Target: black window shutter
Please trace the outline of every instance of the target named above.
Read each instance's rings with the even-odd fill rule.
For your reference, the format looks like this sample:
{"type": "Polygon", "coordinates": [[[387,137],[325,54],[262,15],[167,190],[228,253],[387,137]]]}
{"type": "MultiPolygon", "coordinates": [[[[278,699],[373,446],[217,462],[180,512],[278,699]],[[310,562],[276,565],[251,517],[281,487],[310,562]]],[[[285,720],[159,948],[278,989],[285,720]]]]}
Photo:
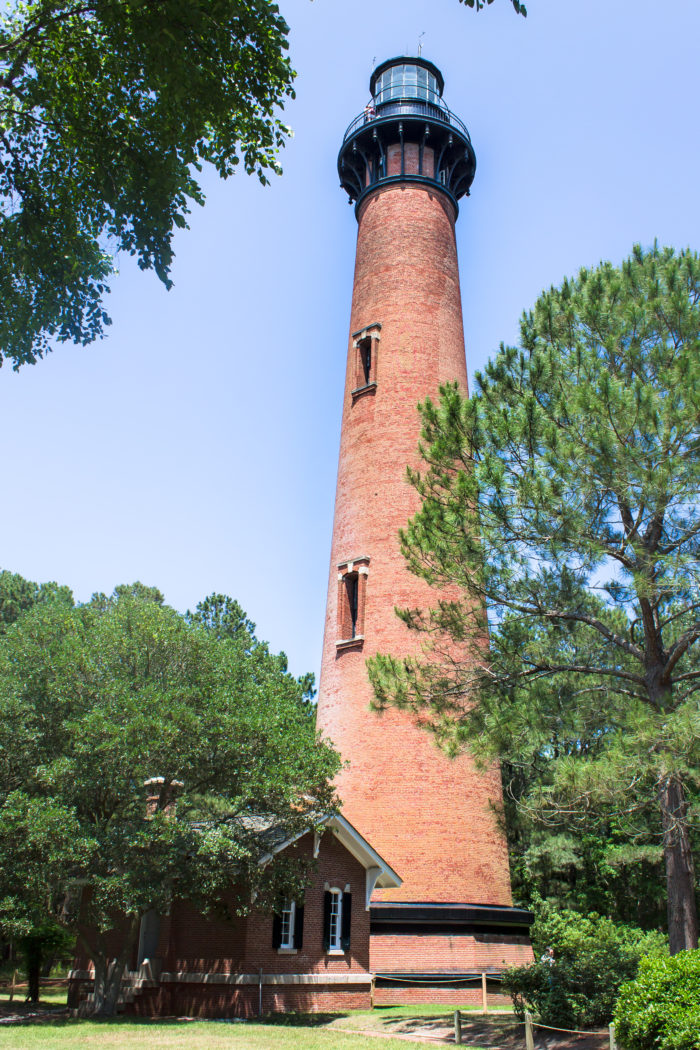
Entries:
{"type": "Polygon", "coordinates": [[[341,947],[343,951],[348,951],[350,947],[351,931],[351,911],[352,897],[350,892],[344,892],[342,898],[341,936],[341,947]]]}
{"type": "Polygon", "coordinates": [[[329,891],[324,891],[323,918],[323,949],[327,952],[330,948],[331,904],[332,896],[329,891]]]}
{"type": "Polygon", "coordinates": [[[293,947],[300,950],[303,946],[304,905],[297,905],[295,909],[295,920],[293,938],[293,947]]]}
{"type": "Polygon", "coordinates": [[[275,913],[273,918],[272,937],[272,945],[273,949],[278,949],[281,947],[282,933],[282,919],[281,914],[275,913]]]}

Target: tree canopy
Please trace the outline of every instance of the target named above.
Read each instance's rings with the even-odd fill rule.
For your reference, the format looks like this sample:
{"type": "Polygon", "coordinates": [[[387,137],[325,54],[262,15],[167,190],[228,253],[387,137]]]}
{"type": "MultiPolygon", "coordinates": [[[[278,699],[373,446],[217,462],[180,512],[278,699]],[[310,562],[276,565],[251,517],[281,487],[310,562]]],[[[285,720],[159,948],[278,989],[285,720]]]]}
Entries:
{"type": "Polygon", "coordinates": [[[629,844],[640,843],[664,852],[671,951],[697,946],[693,846],[700,812],[699,617],[700,461],[700,261],[695,253],[655,247],[635,252],[619,269],[606,262],[543,294],[522,320],[520,347],[503,347],[478,381],[471,402],[454,387],[443,388],[440,404],[422,405],[424,471],[409,473],[423,504],[401,537],[410,569],[435,584],[459,585],[464,600],[441,601],[434,610],[402,610],[404,622],[433,641],[436,658],[406,662],[380,656],[370,666],[379,703],[392,702],[432,712],[432,726],[444,742],[504,758],[509,768],[537,770],[520,802],[543,819],[567,824],[604,810],[629,844]],[[445,636],[459,648],[452,664],[438,657],[445,636]],[[484,654],[485,608],[489,617],[490,649],[484,654]]]}
{"type": "Polygon", "coordinates": [[[186,899],[202,910],[248,909],[255,896],[257,907],[271,906],[282,889],[293,890],[305,876],[305,869],[281,855],[273,863],[259,863],[269,849],[269,827],[283,828],[291,835],[314,827],[320,815],[336,806],[331,780],[339,763],[333,750],[316,737],[313,713],[304,699],[303,686],[287,673],[284,654],[276,655],[254,637],[254,627],[236,603],[216,595],[187,619],[161,602],[159,592],[136,585],[76,606],[60,601],[38,602],[22,614],[0,640],[0,929],[19,936],[50,921],[81,936],[96,967],[96,1009],[111,1010],[142,915],[152,909],[163,914],[174,900],[186,899]],[[245,630],[215,630],[212,605],[232,613],[245,630]],[[115,968],[107,968],[115,940],[107,935],[116,928],[122,940],[115,968]]]}
{"type": "Polygon", "coordinates": [[[174,229],[185,226],[191,202],[204,202],[197,176],[204,162],[212,163],[223,178],[231,175],[239,165],[265,182],[270,171],[278,171],[277,154],[288,132],[278,113],[292,94],[293,71],[286,56],[288,27],[272,0],[156,0],[32,0],[29,4],[15,0],[0,18],[0,354],[18,367],[42,357],[54,340],[86,343],[100,336],[109,320],[102,303],[116,251],[128,252],[169,286],[174,229]]]}

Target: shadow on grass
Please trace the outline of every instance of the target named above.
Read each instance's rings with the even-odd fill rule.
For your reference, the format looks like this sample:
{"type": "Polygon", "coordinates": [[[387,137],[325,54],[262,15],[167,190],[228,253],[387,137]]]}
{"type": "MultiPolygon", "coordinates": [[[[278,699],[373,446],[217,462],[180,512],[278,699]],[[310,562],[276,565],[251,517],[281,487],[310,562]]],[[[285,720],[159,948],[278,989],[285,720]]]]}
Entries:
{"type": "Polygon", "coordinates": [[[312,1013],[296,1012],[267,1014],[260,1018],[251,1019],[251,1023],[292,1027],[321,1027],[329,1025],[336,1020],[351,1016],[346,1010],[337,1012],[324,1012],[312,1013]]]}
{"type": "MultiPolygon", "coordinates": [[[[241,1024],[312,1028],[328,1026],[337,1019],[349,1017],[348,1012],[304,1013],[276,1013],[254,1018],[245,1018],[234,1016],[227,1018],[171,1017],[158,1017],[120,1016],[107,1017],[89,1016],[76,1017],[46,1012],[29,1018],[19,1019],[13,1023],[23,1026],[34,1025],[49,1028],[67,1028],[88,1025],[111,1027],[180,1027],[184,1025],[199,1022],[210,1024],[241,1024]]],[[[0,1031],[11,1026],[2,1023],[0,1031]]]]}
{"type": "MultiPolygon", "coordinates": [[[[512,1016],[503,1018],[493,1017],[471,1017],[462,1012],[462,1036],[463,1044],[475,1047],[492,1047],[496,1045],[505,1050],[520,1050],[523,1042],[522,1032],[512,1016]]],[[[437,1012],[396,1015],[386,1015],[380,1018],[380,1029],[387,1034],[396,1034],[434,1036],[445,1037],[446,1030],[451,1033],[454,1021],[454,1010],[437,1012]]],[[[377,1014],[382,1008],[376,1008],[377,1014]]]]}

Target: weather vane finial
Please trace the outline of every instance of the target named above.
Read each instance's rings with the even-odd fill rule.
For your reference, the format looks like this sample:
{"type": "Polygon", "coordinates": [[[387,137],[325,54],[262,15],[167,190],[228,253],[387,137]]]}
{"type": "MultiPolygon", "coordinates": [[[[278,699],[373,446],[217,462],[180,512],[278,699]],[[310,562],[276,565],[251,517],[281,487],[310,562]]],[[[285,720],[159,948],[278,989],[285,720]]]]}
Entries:
{"type": "Polygon", "coordinates": [[[419,35],[418,42],[418,56],[419,58],[422,54],[422,38],[425,34],[425,30],[419,35]]]}

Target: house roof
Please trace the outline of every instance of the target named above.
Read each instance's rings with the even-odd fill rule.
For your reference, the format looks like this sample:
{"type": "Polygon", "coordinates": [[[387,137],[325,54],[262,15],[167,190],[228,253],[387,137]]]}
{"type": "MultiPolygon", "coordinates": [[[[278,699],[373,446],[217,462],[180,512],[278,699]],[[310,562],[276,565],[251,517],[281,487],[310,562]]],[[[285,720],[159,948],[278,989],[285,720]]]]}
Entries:
{"type": "MultiPolygon", "coordinates": [[[[366,869],[368,880],[368,888],[371,880],[372,887],[389,888],[398,888],[402,883],[402,879],[346,818],[339,814],[322,815],[316,822],[317,826],[330,831],[348,851],[366,869]]],[[[269,860],[274,855],[300,839],[308,831],[303,831],[274,844],[262,862],[269,860]]]]}

